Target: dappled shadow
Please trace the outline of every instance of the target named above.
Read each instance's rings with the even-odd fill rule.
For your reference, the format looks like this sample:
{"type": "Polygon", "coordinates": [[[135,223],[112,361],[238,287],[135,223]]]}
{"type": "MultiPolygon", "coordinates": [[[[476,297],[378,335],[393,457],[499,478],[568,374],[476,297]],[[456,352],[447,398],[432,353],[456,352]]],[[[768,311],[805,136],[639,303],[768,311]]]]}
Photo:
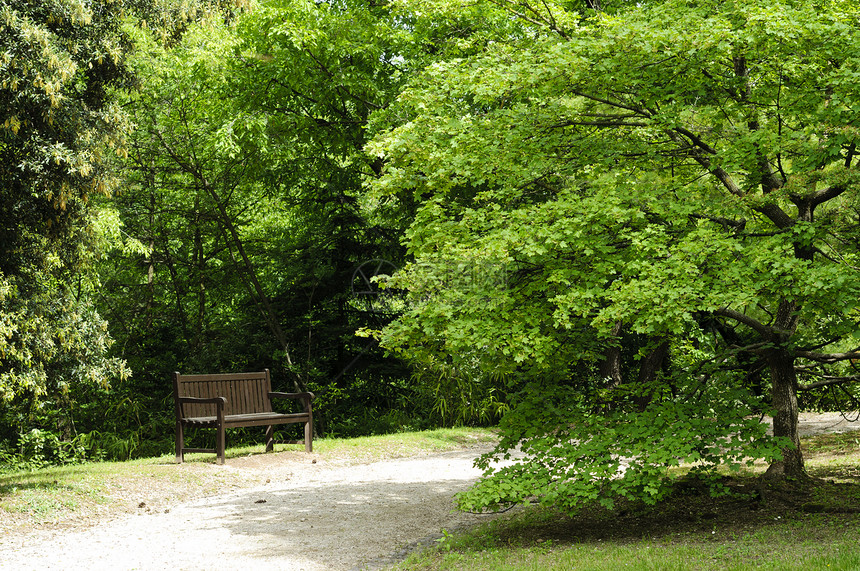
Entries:
{"type": "Polygon", "coordinates": [[[274,568],[289,562],[305,569],[351,569],[358,563],[374,559],[448,529],[486,521],[489,517],[455,511],[453,494],[467,488],[480,473],[472,465],[473,454],[457,452],[432,457],[390,461],[342,468],[335,471],[324,471],[311,480],[292,482],[275,486],[242,491],[207,502],[185,506],[186,514],[194,518],[218,518],[220,528],[235,540],[242,556],[274,568]]]}
{"type": "Polygon", "coordinates": [[[21,481],[20,478],[6,478],[0,477],[0,497],[12,494],[12,493],[27,490],[72,490],[72,487],[64,484],[60,484],[56,482],[45,482],[33,480],[29,481],[21,481]]]}
{"type": "Polygon", "coordinates": [[[454,512],[452,495],[465,487],[463,480],[435,480],[419,484],[406,482],[362,482],[340,481],[322,485],[298,485],[289,489],[252,491],[221,499],[217,502],[199,506],[190,506],[187,513],[193,517],[219,519],[219,525],[228,530],[231,537],[243,546],[242,555],[275,566],[289,562],[328,569],[351,568],[357,564],[389,553],[402,546],[451,528],[487,519],[485,517],[454,512]]]}
{"type": "MultiPolygon", "coordinates": [[[[711,550],[713,545],[726,552],[743,551],[745,545],[774,544],[807,544],[815,548],[815,538],[821,538],[821,547],[835,538],[849,541],[848,534],[859,539],[860,486],[855,483],[843,484],[812,480],[804,484],[792,483],[763,487],[753,480],[744,480],[748,488],[735,490],[736,495],[718,498],[691,488],[683,489],[657,506],[646,506],[637,502],[622,503],[614,511],[588,506],[572,517],[547,509],[522,511],[510,518],[490,524],[490,529],[459,543],[465,553],[482,553],[486,551],[551,548],[557,550],[583,548],[603,552],[617,547],[656,546],[674,545],[711,550]]],[[[712,568],[691,564],[689,568],[712,568]]],[[[713,568],[724,568],[715,564],[713,568]]]]}
{"type": "Polygon", "coordinates": [[[60,483],[52,473],[50,469],[46,471],[28,472],[19,472],[4,474],[0,473],[0,497],[27,490],[36,490],[63,491],[75,489],[74,486],[64,483],[60,483]]]}

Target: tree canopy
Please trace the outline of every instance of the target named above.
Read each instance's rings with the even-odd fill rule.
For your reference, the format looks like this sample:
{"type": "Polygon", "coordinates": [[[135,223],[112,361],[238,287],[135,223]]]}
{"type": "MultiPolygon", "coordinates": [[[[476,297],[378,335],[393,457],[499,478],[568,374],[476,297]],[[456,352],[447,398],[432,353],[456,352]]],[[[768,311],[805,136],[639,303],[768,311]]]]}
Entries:
{"type": "Polygon", "coordinates": [[[43,2],[0,2],[0,36],[3,48],[0,60],[0,187],[0,400],[29,399],[81,382],[107,383],[110,377],[126,375],[122,363],[105,355],[110,342],[105,326],[86,294],[94,284],[90,271],[94,244],[101,227],[91,206],[92,197],[110,194],[118,179],[111,165],[111,157],[122,153],[127,117],[112,101],[107,92],[127,81],[124,60],[127,43],[121,29],[121,6],[108,2],[93,3],[76,0],[54,0],[43,2]]]}
{"type": "Polygon", "coordinates": [[[847,0],[687,2],[449,0],[339,1],[149,0],[0,2],[0,102],[0,207],[0,400],[11,404],[0,418],[0,443],[14,440],[22,414],[66,436],[108,425],[127,457],[140,440],[169,435],[168,373],[272,367],[276,382],[316,391],[322,429],[372,431],[420,425],[502,421],[501,455],[520,446],[532,460],[494,471],[461,501],[465,507],[482,508],[535,497],[570,510],[589,499],[662,498],[669,488],[666,470],[683,463],[707,478],[719,467],[765,458],[774,477],[805,475],[796,424],[799,404],[825,391],[832,402],[857,402],[858,316],[858,136],[860,9],[847,0]],[[401,271],[383,283],[403,295],[399,316],[369,309],[349,291],[364,262],[401,271]],[[128,375],[127,362],[137,375],[119,390],[99,388],[128,375]],[[411,373],[382,353],[375,340],[411,365],[411,373]],[[774,413],[774,437],[759,419],[774,413]]]}
{"type": "Polygon", "coordinates": [[[860,284],[857,261],[858,9],[848,2],[669,2],[628,6],[612,15],[572,11],[557,3],[486,3],[517,15],[522,33],[497,37],[477,54],[431,64],[398,99],[404,123],[376,139],[368,149],[386,161],[385,173],[374,189],[387,197],[408,191],[422,204],[406,236],[415,261],[394,283],[414,293],[414,308],[382,333],[383,343],[420,362],[469,359],[484,371],[504,375],[520,406],[506,418],[501,454],[519,444],[542,460],[497,471],[463,501],[473,507],[540,496],[572,506],[591,496],[660,498],[662,470],[685,460],[702,466],[739,463],[746,457],[770,458],[772,474],[803,474],[797,429],[797,390],[856,381],[847,359],[856,358],[857,302],[860,284]],[[773,410],[776,440],[765,439],[755,414],[773,410]],[[473,278],[489,266],[504,268],[505,281],[473,278]]]}

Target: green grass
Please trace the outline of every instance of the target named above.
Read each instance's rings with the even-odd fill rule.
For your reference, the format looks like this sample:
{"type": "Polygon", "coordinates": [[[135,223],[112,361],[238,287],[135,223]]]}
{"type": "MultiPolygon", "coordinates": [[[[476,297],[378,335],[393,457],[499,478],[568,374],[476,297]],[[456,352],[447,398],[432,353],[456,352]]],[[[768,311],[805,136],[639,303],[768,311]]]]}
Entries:
{"type": "Polygon", "coordinates": [[[461,533],[445,533],[435,547],[413,554],[395,569],[415,571],[449,571],[655,570],[860,570],[860,432],[826,435],[802,441],[809,473],[815,479],[807,485],[797,483],[761,488],[757,479],[764,467],[736,479],[736,485],[766,490],[762,502],[743,495],[719,499],[691,496],[689,490],[653,507],[629,504],[610,511],[592,505],[569,517],[542,507],[525,508],[509,516],[461,533]]]}
{"type": "Polygon", "coordinates": [[[434,549],[411,555],[397,570],[517,571],[646,569],[663,570],[860,569],[860,531],[856,517],[805,514],[768,522],[758,521],[745,527],[721,525],[720,521],[711,526],[692,525],[688,531],[669,525],[666,530],[650,528],[644,536],[638,530],[635,521],[621,520],[625,530],[607,530],[605,521],[597,524],[601,532],[578,538],[574,528],[596,523],[588,517],[566,518],[536,508],[464,533],[446,536],[434,549]]]}

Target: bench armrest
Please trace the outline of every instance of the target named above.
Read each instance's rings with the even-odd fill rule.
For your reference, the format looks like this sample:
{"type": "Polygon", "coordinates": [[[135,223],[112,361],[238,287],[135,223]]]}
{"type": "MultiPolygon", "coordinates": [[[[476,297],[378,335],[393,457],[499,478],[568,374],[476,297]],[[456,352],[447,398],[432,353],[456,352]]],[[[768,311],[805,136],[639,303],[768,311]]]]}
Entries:
{"type": "Polygon", "coordinates": [[[211,397],[207,398],[183,396],[177,398],[177,420],[185,414],[183,408],[184,404],[215,404],[215,415],[217,418],[219,424],[223,424],[224,415],[224,411],[227,401],[226,397],[211,397]]]}
{"type": "Polygon", "coordinates": [[[305,411],[309,413],[311,412],[311,402],[315,397],[314,393],[308,392],[297,393],[275,392],[269,392],[268,395],[270,400],[277,398],[287,398],[291,399],[302,400],[304,404],[305,411]]]}

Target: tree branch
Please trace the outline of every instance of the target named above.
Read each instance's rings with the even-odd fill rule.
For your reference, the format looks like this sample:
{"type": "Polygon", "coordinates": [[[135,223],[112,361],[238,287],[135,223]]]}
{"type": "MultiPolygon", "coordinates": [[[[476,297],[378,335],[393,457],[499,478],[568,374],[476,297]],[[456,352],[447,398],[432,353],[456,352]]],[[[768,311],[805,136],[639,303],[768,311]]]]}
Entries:
{"type": "Polygon", "coordinates": [[[550,128],[557,128],[571,126],[586,126],[609,127],[646,127],[650,124],[642,122],[625,122],[621,120],[614,121],[610,120],[604,121],[566,121],[550,126],[550,128]]]}
{"type": "Polygon", "coordinates": [[[760,334],[768,338],[773,337],[782,332],[774,327],[766,325],[755,319],[745,314],[729,308],[721,308],[712,312],[716,315],[722,316],[739,322],[746,325],[760,334]]]}
{"type": "Polygon", "coordinates": [[[614,108],[627,110],[634,114],[635,116],[648,118],[652,117],[650,113],[644,109],[627,104],[619,101],[615,101],[580,91],[576,89],[571,89],[570,92],[576,95],[592,101],[606,105],[614,108]]]}
{"type": "Polygon", "coordinates": [[[856,143],[851,143],[847,150],[844,165],[845,169],[851,169],[851,164],[856,153],[856,143]]]}
{"type": "Polygon", "coordinates": [[[757,207],[754,209],[764,215],[780,229],[790,228],[794,225],[795,221],[777,205],[772,203],[757,207]]]}
{"type": "Polygon", "coordinates": [[[517,17],[540,27],[545,27],[553,31],[566,40],[571,40],[566,32],[557,25],[545,1],[543,2],[548,12],[548,18],[544,16],[533,7],[526,2],[521,2],[518,6],[535,15],[533,17],[517,10],[510,5],[513,3],[503,0],[489,0],[494,4],[498,6],[517,17]]]}
{"type": "Polygon", "coordinates": [[[809,199],[812,207],[814,208],[819,205],[832,199],[837,197],[842,194],[848,189],[844,186],[840,185],[826,188],[817,192],[809,199]]]}
{"type": "Polygon", "coordinates": [[[734,231],[739,233],[744,231],[746,224],[746,219],[742,218],[739,220],[733,220],[728,218],[711,216],[699,214],[693,214],[689,216],[694,219],[698,219],[707,220],[719,224],[727,229],[731,227],[734,231]]]}
{"type": "Polygon", "coordinates": [[[851,375],[853,376],[841,377],[834,377],[822,376],[823,380],[804,385],[798,384],[797,389],[801,391],[806,391],[826,386],[845,384],[857,382],[860,382],[860,375],[851,375]]]}
{"type": "Polygon", "coordinates": [[[708,154],[716,154],[715,150],[690,131],[682,128],[671,129],[665,132],[670,138],[689,152],[693,159],[715,176],[730,193],[743,198],[744,194],[735,182],[729,173],[721,167],[713,165],[711,160],[708,154]]]}
{"type": "Polygon", "coordinates": [[[841,361],[856,359],[860,359],[860,351],[854,351],[842,353],[820,353],[809,351],[796,351],[795,356],[823,363],[833,363],[841,361]]]}

